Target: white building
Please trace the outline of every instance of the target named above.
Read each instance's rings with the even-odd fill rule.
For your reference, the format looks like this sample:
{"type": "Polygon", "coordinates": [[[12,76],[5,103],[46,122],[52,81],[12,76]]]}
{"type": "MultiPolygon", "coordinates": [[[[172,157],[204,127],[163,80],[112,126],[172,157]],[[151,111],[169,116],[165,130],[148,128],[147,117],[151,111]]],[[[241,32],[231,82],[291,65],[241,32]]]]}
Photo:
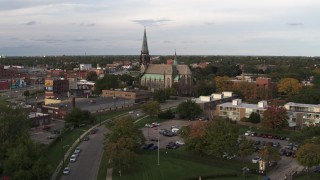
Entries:
{"type": "Polygon", "coordinates": [[[288,113],[289,118],[288,123],[289,121],[289,126],[294,127],[294,126],[301,127],[312,125],[319,125],[320,121],[320,105],[311,104],[307,104],[288,102],[290,103],[285,104],[284,106],[288,113]]]}
{"type": "Polygon", "coordinates": [[[89,70],[93,67],[92,66],[91,64],[80,64],[80,70],[89,70]]]}

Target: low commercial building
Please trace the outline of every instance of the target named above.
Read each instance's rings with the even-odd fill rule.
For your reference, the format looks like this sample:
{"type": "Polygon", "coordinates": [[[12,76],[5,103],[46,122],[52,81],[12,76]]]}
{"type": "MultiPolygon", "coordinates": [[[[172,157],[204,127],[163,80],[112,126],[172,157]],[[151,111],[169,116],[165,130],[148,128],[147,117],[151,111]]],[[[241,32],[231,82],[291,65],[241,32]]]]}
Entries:
{"type": "Polygon", "coordinates": [[[302,128],[305,126],[315,125],[319,125],[320,121],[320,105],[310,104],[306,104],[290,102],[284,105],[284,106],[287,111],[289,118],[288,123],[289,121],[289,126],[293,127],[302,128]]]}
{"type": "Polygon", "coordinates": [[[33,126],[38,126],[49,125],[51,122],[51,115],[42,113],[34,112],[30,112],[29,115],[29,119],[31,122],[33,126]]]}
{"type": "Polygon", "coordinates": [[[104,97],[122,98],[130,100],[134,100],[135,103],[146,101],[150,99],[151,95],[149,91],[143,90],[136,90],[138,89],[131,90],[127,90],[126,88],[123,90],[119,89],[113,90],[102,90],[102,92],[101,96],[104,97]]]}
{"type": "Polygon", "coordinates": [[[268,105],[267,106],[267,101],[261,101],[257,103],[259,104],[252,104],[242,103],[242,100],[240,99],[235,99],[231,101],[233,102],[222,103],[224,104],[217,105],[217,115],[223,117],[228,118],[235,121],[238,121],[245,117],[245,118],[249,118],[250,114],[253,112],[255,112],[259,114],[262,119],[263,115],[263,112],[267,109],[268,105]]]}

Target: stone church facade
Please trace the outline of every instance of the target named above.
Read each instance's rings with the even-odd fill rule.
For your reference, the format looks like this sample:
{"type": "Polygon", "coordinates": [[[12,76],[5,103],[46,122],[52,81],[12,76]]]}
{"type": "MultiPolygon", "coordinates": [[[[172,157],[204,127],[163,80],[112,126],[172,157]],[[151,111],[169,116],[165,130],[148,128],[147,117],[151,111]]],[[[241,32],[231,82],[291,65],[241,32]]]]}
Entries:
{"type": "Polygon", "coordinates": [[[146,30],[144,30],[144,34],[140,58],[140,82],[141,86],[146,86],[149,91],[153,92],[160,89],[170,88],[174,86],[177,88],[177,95],[189,95],[192,93],[193,79],[192,73],[188,65],[179,64],[175,52],[174,60],[173,64],[150,64],[150,57],[147,42],[146,30]]]}

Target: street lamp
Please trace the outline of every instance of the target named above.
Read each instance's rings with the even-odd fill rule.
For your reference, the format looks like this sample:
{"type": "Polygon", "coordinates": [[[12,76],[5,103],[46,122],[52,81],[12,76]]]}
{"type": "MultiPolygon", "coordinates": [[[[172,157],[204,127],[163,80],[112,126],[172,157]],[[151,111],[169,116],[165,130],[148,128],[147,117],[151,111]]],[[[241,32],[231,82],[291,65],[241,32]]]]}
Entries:
{"type": "Polygon", "coordinates": [[[69,145],[64,145],[66,146],[62,146],[63,162],[63,164],[62,168],[66,167],[65,166],[65,155],[64,150],[65,148],[71,146],[69,145]]]}
{"type": "Polygon", "coordinates": [[[158,167],[160,165],[159,156],[160,156],[159,149],[159,127],[157,128],[158,130],[158,134],[157,132],[158,136],[157,134],[158,138],[157,137],[158,141],[158,143],[157,141],[158,145],[158,165],[157,163],[158,167]]]}

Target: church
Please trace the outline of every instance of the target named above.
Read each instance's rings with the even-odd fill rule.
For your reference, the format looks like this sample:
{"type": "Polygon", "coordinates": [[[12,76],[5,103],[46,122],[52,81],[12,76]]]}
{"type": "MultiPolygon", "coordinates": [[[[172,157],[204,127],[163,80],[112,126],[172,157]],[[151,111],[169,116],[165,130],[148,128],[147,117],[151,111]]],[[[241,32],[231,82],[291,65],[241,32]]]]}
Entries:
{"type": "Polygon", "coordinates": [[[144,28],[144,33],[142,46],[140,58],[140,82],[141,86],[146,86],[149,91],[153,92],[156,90],[169,88],[176,87],[177,91],[177,95],[181,96],[182,95],[192,95],[193,78],[192,73],[188,65],[180,64],[179,63],[175,52],[174,60],[172,64],[150,64],[150,58],[147,41],[146,30],[144,28]]]}

